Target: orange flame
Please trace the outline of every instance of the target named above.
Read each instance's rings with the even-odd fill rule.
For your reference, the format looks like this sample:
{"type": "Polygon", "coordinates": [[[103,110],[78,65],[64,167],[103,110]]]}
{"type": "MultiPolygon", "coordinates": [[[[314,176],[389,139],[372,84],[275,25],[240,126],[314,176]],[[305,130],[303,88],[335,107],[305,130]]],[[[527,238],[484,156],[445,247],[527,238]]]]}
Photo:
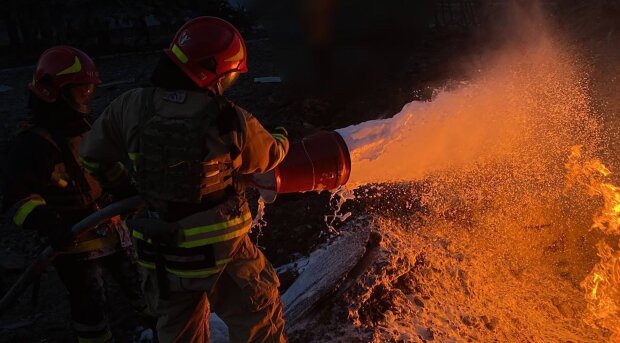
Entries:
{"type": "Polygon", "coordinates": [[[598,288],[598,284],[600,281],[604,281],[604,277],[601,275],[595,272],[594,273],[593,281],[594,285],[591,293],[591,297],[596,300],[596,296],[598,288]]]}
{"type": "Polygon", "coordinates": [[[567,172],[567,186],[571,187],[576,184],[585,186],[591,196],[601,197],[603,201],[603,208],[594,216],[591,228],[599,230],[607,236],[596,244],[599,259],[590,273],[580,285],[585,289],[588,313],[584,319],[589,323],[606,329],[611,332],[613,341],[620,340],[620,241],[616,248],[609,245],[606,240],[612,237],[620,236],[620,187],[614,186],[610,181],[611,172],[599,159],[586,160],[582,157],[581,146],[573,146],[566,166],[567,172]]]}

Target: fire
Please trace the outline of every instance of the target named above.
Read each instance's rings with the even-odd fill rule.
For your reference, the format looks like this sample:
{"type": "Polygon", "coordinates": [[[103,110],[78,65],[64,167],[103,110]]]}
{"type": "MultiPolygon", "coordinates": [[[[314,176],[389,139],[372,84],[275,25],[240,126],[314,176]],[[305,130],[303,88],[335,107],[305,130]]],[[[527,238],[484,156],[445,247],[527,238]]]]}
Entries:
{"type": "Polygon", "coordinates": [[[591,297],[592,299],[596,299],[598,287],[598,283],[601,281],[604,281],[604,277],[601,275],[595,272],[592,274],[594,274],[593,281],[592,281],[594,285],[591,293],[591,297]]]}
{"type": "Polygon", "coordinates": [[[596,245],[599,260],[595,265],[590,273],[581,283],[581,287],[585,289],[588,313],[585,318],[587,323],[609,330],[612,334],[612,339],[620,339],[620,239],[614,248],[607,241],[620,235],[620,188],[611,183],[611,172],[599,159],[585,160],[582,155],[580,146],[574,146],[566,166],[568,173],[568,187],[578,184],[585,186],[591,196],[600,197],[603,201],[602,209],[594,217],[591,229],[597,229],[605,235],[596,245]]]}

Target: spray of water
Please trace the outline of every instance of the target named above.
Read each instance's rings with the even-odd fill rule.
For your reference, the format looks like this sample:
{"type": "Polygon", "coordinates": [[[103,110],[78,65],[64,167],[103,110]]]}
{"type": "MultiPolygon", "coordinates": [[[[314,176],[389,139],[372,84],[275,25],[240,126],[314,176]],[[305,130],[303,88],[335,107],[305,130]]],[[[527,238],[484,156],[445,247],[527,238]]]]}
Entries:
{"type": "MultiPolygon", "coordinates": [[[[455,89],[438,91],[432,102],[411,102],[392,118],[367,122],[338,130],[348,145],[352,159],[351,186],[390,182],[424,183],[431,186],[421,197],[426,216],[423,228],[401,225],[395,230],[393,221],[386,220],[382,228],[385,232],[396,230],[407,238],[411,255],[424,251],[425,261],[432,266],[427,274],[418,276],[418,287],[432,294],[422,310],[383,318],[393,327],[394,321],[423,323],[433,327],[435,338],[454,339],[468,337],[478,340],[495,339],[513,341],[600,341],[611,337],[611,331],[603,325],[593,327],[582,320],[594,309],[585,301],[580,283],[590,275],[600,257],[611,256],[615,251],[595,242],[600,238],[590,231],[591,221],[600,204],[578,190],[567,191],[565,163],[573,145],[582,145],[584,158],[588,159],[605,147],[588,90],[588,77],[578,58],[542,31],[523,46],[503,51],[470,81],[455,89]],[[471,318],[482,318],[489,331],[481,331],[471,318]]],[[[600,270],[596,286],[608,294],[617,294],[619,284],[604,284],[600,270]]],[[[406,299],[391,305],[401,311],[406,307],[406,299]]],[[[393,254],[407,254],[405,247],[393,254]]]]}
{"type": "Polygon", "coordinates": [[[354,200],[355,198],[353,191],[345,186],[342,186],[337,189],[331,193],[330,200],[330,207],[333,211],[331,214],[325,215],[324,220],[326,225],[328,229],[328,232],[332,234],[337,233],[337,231],[334,226],[337,223],[341,223],[346,221],[352,214],[351,212],[342,213],[342,207],[344,203],[350,200],[354,200]]]}
{"type": "Polygon", "coordinates": [[[252,230],[256,230],[258,232],[257,237],[257,241],[262,235],[262,230],[267,226],[267,222],[265,218],[265,200],[261,197],[259,197],[258,200],[257,208],[257,212],[252,221],[252,230]]]}

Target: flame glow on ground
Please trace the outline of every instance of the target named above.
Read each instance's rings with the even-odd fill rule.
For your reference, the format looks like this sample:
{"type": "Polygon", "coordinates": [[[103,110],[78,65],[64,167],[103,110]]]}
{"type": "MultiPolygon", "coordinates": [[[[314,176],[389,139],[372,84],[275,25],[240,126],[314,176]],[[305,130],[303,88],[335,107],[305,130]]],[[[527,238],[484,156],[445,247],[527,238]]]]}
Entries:
{"type": "MultiPolygon", "coordinates": [[[[380,197],[402,201],[417,199],[421,205],[397,217],[374,218],[384,237],[382,248],[389,252],[394,275],[382,271],[376,282],[351,305],[349,315],[359,327],[372,329],[374,341],[433,339],[440,341],[490,341],[547,342],[552,341],[595,342],[620,340],[620,189],[613,186],[610,171],[594,157],[612,137],[602,137],[589,95],[587,73],[576,58],[542,33],[538,40],[498,54],[474,80],[453,89],[439,91],[432,102],[412,102],[393,118],[368,122],[338,130],[351,150],[352,168],[350,183],[354,186],[391,182],[410,183],[410,188],[386,189],[380,197]],[[368,316],[370,300],[379,289],[390,296],[383,315],[368,316]],[[402,285],[408,282],[413,290],[404,291],[402,285]]],[[[363,199],[368,186],[357,189],[357,197],[363,199]]]]}
{"type": "Polygon", "coordinates": [[[600,259],[588,276],[586,276],[581,285],[586,291],[585,296],[587,302],[588,310],[585,318],[590,324],[609,329],[614,335],[614,339],[620,340],[620,240],[615,244],[611,245],[606,241],[613,237],[618,238],[620,234],[620,189],[612,184],[610,179],[611,173],[600,160],[596,159],[587,161],[583,160],[580,146],[574,146],[566,166],[568,173],[568,186],[571,187],[577,184],[584,186],[590,196],[602,198],[603,202],[602,208],[595,216],[592,226],[592,230],[599,230],[606,235],[596,244],[597,254],[600,259]]]}

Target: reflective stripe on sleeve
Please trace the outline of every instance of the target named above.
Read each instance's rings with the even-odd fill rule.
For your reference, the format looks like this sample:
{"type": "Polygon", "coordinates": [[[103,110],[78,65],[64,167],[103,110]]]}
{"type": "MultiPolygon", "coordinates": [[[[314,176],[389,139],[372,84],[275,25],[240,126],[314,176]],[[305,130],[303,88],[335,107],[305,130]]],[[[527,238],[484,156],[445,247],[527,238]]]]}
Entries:
{"type": "MultiPolygon", "coordinates": [[[[202,278],[217,274],[221,271],[222,267],[231,261],[232,259],[228,258],[228,259],[219,260],[215,263],[218,266],[210,268],[197,270],[179,270],[166,267],[166,271],[171,274],[176,276],[188,278],[202,278]]],[[[156,267],[154,263],[147,262],[142,260],[138,260],[138,263],[142,268],[154,270],[156,267]]]]}
{"type": "Polygon", "coordinates": [[[37,207],[46,204],[45,200],[41,198],[35,197],[36,198],[31,198],[22,204],[17,210],[13,218],[14,223],[18,226],[21,227],[25,221],[28,215],[37,207]]]}
{"type": "Polygon", "coordinates": [[[207,225],[184,229],[182,230],[185,237],[193,236],[201,234],[215,231],[224,229],[241,224],[247,221],[252,219],[251,213],[247,212],[241,216],[228,221],[207,225]]]}
{"type": "Polygon", "coordinates": [[[110,342],[111,338],[112,340],[112,335],[111,331],[107,330],[106,332],[99,336],[90,338],[78,336],[78,343],[105,343],[110,342]]]}
{"type": "Polygon", "coordinates": [[[287,142],[288,142],[288,140],[284,135],[276,133],[272,134],[272,136],[281,143],[284,144],[287,142]]]}
{"type": "MultiPolygon", "coordinates": [[[[185,237],[184,241],[177,243],[176,246],[183,248],[190,248],[223,242],[229,240],[239,237],[248,232],[251,228],[252,221],[251,214],[247,213],[246,214],[238,218],[224,222],[198,227],[191,228],[183,230],[185,237]],[[186,231],[189,231],[191,235],[187,235],[186,231]]],[[[152,244],[152,239],[146,239],[142,233],[136,230],[131,233],[134,238],[142,240],[152,244]]]]}
{"type": "Polygon", "coordinates": [[[79,159],[82,165],[86,171],[92,174],[98,171],[100,167],[100,164],[96,162],[92,161],[90,161],[80,156],[79,159]]]}

